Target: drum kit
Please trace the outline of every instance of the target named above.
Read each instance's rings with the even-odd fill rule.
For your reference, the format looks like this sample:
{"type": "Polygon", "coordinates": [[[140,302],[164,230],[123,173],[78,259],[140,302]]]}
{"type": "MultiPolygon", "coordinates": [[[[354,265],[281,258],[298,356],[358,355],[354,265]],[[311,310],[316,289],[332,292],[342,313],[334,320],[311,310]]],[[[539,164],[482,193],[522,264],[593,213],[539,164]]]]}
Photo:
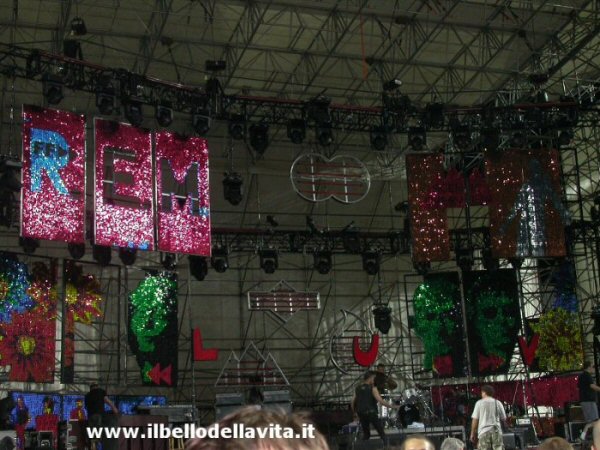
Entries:
{"type": "Polygon", "coordinates": [[[399,409],[388,408],[382,405],[378,405],[378,409],[379,417],[385,428],[409,428],[421,423],[422,417],[431,417],[433,413],[428,403],[429,392],[420,390],[415,388],[405,389],[401,394],[383,394],[382,398],[388,403],[399,406],[399,409]]]}

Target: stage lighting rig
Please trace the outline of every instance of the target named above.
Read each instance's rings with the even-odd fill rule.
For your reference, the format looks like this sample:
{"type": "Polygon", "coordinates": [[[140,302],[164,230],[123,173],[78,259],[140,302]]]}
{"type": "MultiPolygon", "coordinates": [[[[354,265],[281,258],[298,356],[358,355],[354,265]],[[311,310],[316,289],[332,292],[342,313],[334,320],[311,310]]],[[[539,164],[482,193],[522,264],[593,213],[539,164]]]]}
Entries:
{"type": "Polygon", "coordinates": [[[64,97],[63,90],[63,81],[61,77],[50,73],[46,73],[43,77],[43,94],[48,104],[55,105],[60,103],[64,97]]]}
{"type": "Polygon", "coordinates": [[[217,273],[222,273],[226,272],[229,267],[228,254],[229,253],[227,247],[221,246],[214,246],[212,250],[211,261],[211,265],[217,273]]]}
{"type": "Polygon", "coordinates": [[[136,260],[137,256],[137,249],[133,248],[128,248],[120,247],[118,253],[119,257],[122,263],[127,266],[130,266],[134,264],[136,260]]]}
{"type": "Polygon", "coordinates": [[[331,123],[326,124],[317,125],[316,130],[316,135],[318,143],[322,146],[326,147],[332,144],[333,140],[332,128],[331,123]]]}
{"type": "Polygon", "coordinates": [[[235,140],[244,140],[246,133],[246,121],[243,115],[239,114],[234,114],[229,118],[228,128],[230,136],[235,140]]]}
{"type": "Polygon", "coordinates": [[[143,113],[142,102],[136,99],[130,98],[122,102],[123,104],[125,118],[126,118],[132,126],[139,127],[143,122],[144,118],[143,113]]]}
{"type": "Polygon", "coordinates": [[[420,126],[418,127],[410,127],[408,131],[408,142],[414,151],[421,151],[426,144],[426,132],[424,127],[420,126]]]}
{"type": "Polygon", "coordinates": [[[356,254],[361,253],[362,249],[362,242],[359,234],[359,230],[355,227],[354,222],[352,222],[344,228],[341,233],[342,237],[342,243],[344,248],[347,253],[356,254]]]}
{"type": "Polygon", "coordinates": [[[74,36],[83,36],[87,34],[87,28],[85,22],[82,18],[78,17],[76,17],[71,20],[70,27],[71,25],[71,31],[74,36]]]}
{"type": "Polygon", "coordinates": [[[332,252],[325,250],[319,250],[314,253],[314,267],[320,275],[324,275],[328,274],[331,270],[332,266],[332,252]]]}
{"type": "Polygon", "coordinates": [[[375,327],[383,334],[387,335],[391,327],[391,314],[392,310],[389,306],[381,304],[375,304],[372,312],[374,317],[375,327]]]}
{"type": "Polygon", "coordinates": [[[363,269],[367,274],[371,275],[375,275],[379,272],[380,266],[381,254],[377,251],[372,250],[362,254],[362,263],[363,269]]]}
{"type": "Polygon", "coordinates": [[[173,120],[173,110],[169,103],[161,103],[156,106],[155,113],[155,117],[158,124],[162,127],[168,127],[172,124],[173,120]]]}
{"type": "Polygon", "coordinates": [[[226,172],[223,181],[224,197],[230,204],[235,206],[241,203],[243,199],[243,193],[242,189],[243,181],[242,177],[239,173],[235,172],[226,172]]]}
{"type": "Polygon", "coordinates": [[[304,140],[306,136],[306,122],[302,119],[291,119],[287,124],[287,136],[293,144],[301,144],[304,140]]]}
{"type": "Polygon", "coordinates": [[[388,141],[387,131],[385,126],[379,126],[371,128],[370,133],[370,141],[371,145],[375,150],[380,151],[384,151],[387,145],[388,141]]]}
{"type": "Polygon", "coordinates": [[[261,155],[265,152],[269,145],[269,126],[265,123],[258,123],[250,126],[249,133],[249,137],[250,145],[256,153],[261,155]]]}
{"type": "Polygon", "coordinates": [[[273,274],[278,268],[278,254],[276,250],[272,249],[260,249],[259,254],[260,266],[266,274],[273,274]]]}
{"type": "Polygon", "coordinates": [[[83,243],[77,243],[69,242],[68,245],[68,249],[69,253],[73,259],[78,260],[80,260],[85,254],[85,249],[86,251],[85,244],[83,243]]]}
{"type": "Polygon", "coordinates": [[[203,281],[208,273],[208,265],[205,257],[193,255],[189,255],[188,258],[190,274],[198,281],[203,281]]]}
{"type": "Polygon", "coordinates": [[[199,108],[194,111],[192,115],[192,125],[195,131],[199,136],[203,136],[207,134],[210,130],[211,126],[211,114],[209,108],[199,108]]]}

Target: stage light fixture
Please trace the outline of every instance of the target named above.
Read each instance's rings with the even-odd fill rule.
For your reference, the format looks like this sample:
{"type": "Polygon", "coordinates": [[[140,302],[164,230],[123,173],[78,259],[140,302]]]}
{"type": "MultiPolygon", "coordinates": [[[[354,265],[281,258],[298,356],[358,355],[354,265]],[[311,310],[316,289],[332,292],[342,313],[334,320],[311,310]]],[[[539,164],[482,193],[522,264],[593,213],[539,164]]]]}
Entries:
{"type": "Polygon", "coordinates": [[[388,141],[387,131],[385,126],[379,126],[371,128],[370,133],[370,141],[371,145],[375,150],[379,151],[383,151],[387,145],[388,141]]]}
{"type": "Polygon", "coordinates": [[[410,127],[408,131],[408,142],[412,149],[416,151],[421,151],[426,144],[426,132],[424,127],[410,127]]]}
{"type": "Polygon", "coordinates": [[[155,117],[158,124],[162,127],[167,127],[171,125],[173,121],[173,111],[170,105],[166,103],[156,105],[155,113],[155,117]]]}
{"type": "Polygon", "coordinates": [[[86,251],[85,244],[83,243],[74,243],[70,242],[69,244],[68,242],[68,249],[69,253],[73,259],[78,260],[80,260],[85,254],[85,249],[86,251]]]}
{"type": "Polygon", "coordinates": [[[388,334],[391,327],[391,314],[392,310],[388,305],[379,304],[374,306],[372,312],[374,317],[375,327],[383,334],[388,334]]]}
{"type": "Polygon", "coordinates": [[[37,249],[40,245],[38,240],[30,237],[20,237],[19,239],[19,243],[22,248],[24,252],[24,253],[29,255],[34,254],[37,249]]]}
{"type": "Polygon", "coordinates": [[[48,104],[55,105],[60,103],[64,97],[63,92],[63,82],[61,77],[54,75],[50,73],[46,73],[43,77],[43,94],[48,103],[48,104]]]}
{"type": "Polygon", "coordinates": [[[379,272],[381,256],[379,252],[375,251],[369,251],[362,254],[362,263],[363,269],[367,274],[371,275],[375,275],[379,272]]]}
{"type": "Polygon", "coordinates": [[[70,24],[73,35],[78,36],[82,36],[87,34],[87,30],[86,25],[83,19],[79,17],[76,17],[72,19],[70,24]]]}
{"type": "Polygon", "coordinates": [[[232,138],[236,140],[242,140],[245,138],[246,130],[246,122],[244,116],[239,114],[230,116],[232,117],[229,120],[228,127],[229,133],[232,138]]]}
{"type": "Polygon", "coordinates": [[[115,107],[115,102],[116,100],[114,94],[109,93],[105,92],[97,92],[96,95],[96,105],[101,115],[109,115],[113,114],[115,107]]]}
{"type": "Polygon", "coordinates": [[[272,249],[261,249],[259,253],[260,266],[266,274],[273,274],[278,268],[278,254],[276,250],[272,249]]]}
{"type": "Polygon", "coordinates": [[[110,264],[112,257],[112,252],[110,247],[103,246],[97,245],[92,245],[92,256],[95,261],[102,266],[107,266],[110,264]]]}
{"type": "Polygon", "coordinates": [[[177,255],[173,253],[169,253],[165,252],[166,253],[161,253],[160,257],[161,265],[167,270],[173,270],[176,268],[177,264],[177,255]]]}
{"type": "Polygon", "coordinates": [[[192,125],[195,131],[199,136],[203,136],[207,134],[211,127],[211,117],[210,110],[205,108],[195,110],[192,116],[192,125]]]}
{"type": "Polygon", "coordinates": [[[190,274],[198,281],[203,281],[208,273],[208,265],[207,261],[205,257],[193,255],[189,255],[188,257],[190,274]]]}
{"type": "Polygon", "coordinates": [[[359,235],[359,231],[351,224],[345,228],[342,232],[342,244],[346,252],[352,254],[357,254],[361,253],[362,249],[362,243],[361,239],[359,235]]]}
{"type": "Polygon", "coordinates": [[[558,143],[559,147],[563,147],[569,145],[574,136],[572,131],[570,130],[561,130],[559,134],[558,139],[558,143]]]}
{"type": "Polygon", "coordinates": [[[216,272],[221,273],[226,272],[229,267],[228,255],[228,251],[227,247],[215,246],[212,250],[211,261],[211,265],[216,272]]]}
{"type": "Polygon", "coordinates": [[[249,137],[250,145],[256,153],[261,155],[265,152],[268,147],[269,143],[269,128],[268,124],[264,123],[258,123],[250,126],[249,133],[249,137]]]}
{"type": "Polygon", "coordinates": [[[470,128],[466,125],[461,125],[452,130],[453,141],[457,148],[464,150],[468,149],[471,145],[472,141],[470,128]]]}
{"type": "Polygon", "coordinates": [[[326,147],[331,145],[333,141],[333,137],[331,123],[327,124],[323,124],[316,127],[316,135],[318,143],[322,146],[326,147]]]}
{"type": "Polygon", "coordinates": [[[301,119],[291,119],[287,124],[287,136],[293,144],[301,144],[304,140],[306,136],[306,122],[301,119]]]}
{"type": "Polygon", "coordinates": [[[235,206],[241,203],[243,199],[243,192],[242,188],[243,182],[242,176],[236,172],[228,172],[224,174],[223,185],[224,197],[230,204],[235,206]]]}
{"type": "Polygon", "coordinates": [[[331,120],[330,107],[331,99],[323,96],[318,97],[313,99],[308,102],[306,110],[307,112],[307,117],[312,120],[318,125],[331,124],[331,120]]]}
{"type": "Polygon", "coordinates": [[[131,125],[138,127],[141,125],[144,119],[142,105],[142,103],[136,100],[128,100],[123,102],[125,116],[131,125]]]}
{"type": "Polygon", "coordinates": [[[332,253],[329,251],[322,250],[314,253],[314,267],[320,275],[325,275],[329,273],[332,267],[332,253]]]}
{"type": "Polygon", "coordinates": [[[129,266],[133,265],[135,263],[137,256],[137,249],[131,248],[125,248],[121,247],[118,251],[118,254],[121,261],[124,265],[129,266]]]}

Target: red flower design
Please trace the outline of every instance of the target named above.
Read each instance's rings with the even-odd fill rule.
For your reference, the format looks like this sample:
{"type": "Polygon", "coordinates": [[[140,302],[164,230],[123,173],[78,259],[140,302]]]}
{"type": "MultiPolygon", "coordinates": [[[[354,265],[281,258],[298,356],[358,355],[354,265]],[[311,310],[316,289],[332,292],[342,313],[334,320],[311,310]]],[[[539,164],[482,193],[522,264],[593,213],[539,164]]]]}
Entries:
{"type": "Polygon", "coordinates": [[[0,353],[2,357],[2,364],[11,366],[9,377],[11,381],[53,382],[53,377],[55,350],[55,321],[30,312],[20,314],[13,314],[11,323],[0,323],[0,332],[4,338],[0,340],[0,353]]]}

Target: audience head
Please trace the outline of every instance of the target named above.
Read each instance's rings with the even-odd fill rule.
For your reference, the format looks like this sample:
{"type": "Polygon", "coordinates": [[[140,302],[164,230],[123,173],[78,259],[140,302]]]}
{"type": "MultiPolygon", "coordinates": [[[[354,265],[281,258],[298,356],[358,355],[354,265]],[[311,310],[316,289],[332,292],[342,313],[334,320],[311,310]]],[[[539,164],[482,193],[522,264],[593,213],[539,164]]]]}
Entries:
{"type": "Polygon", "coordinates": [[[482,396],[485,397],[493,397],[495,392],[494,388],[490,385],[483,385],[481,388],[482,396]]]}
{"type": "MultiPolygon", "coordinates": [[[[197,438],[188,440],[185,445],[185,450],[318,450],[329,450],[328,444],[323,435],[313,428],[313,437],[288,439],[284,438],[260,438],[257,434],[256,438],[236,439],[212,438],[208,437],[201,439],[197,438]]],[[[278,425],[285,429],[289,428],[296,434],[301,434],[305,424],[312,424],[308,417],[300,414],[288,414],[282,411],[258,410],[254,407],[245,407],[225,417],[217,423],[221,429],[227,427],[233,429],[234,424],[243,424],[245,428],[263,428],[271,425],[278,425]]]]}
{"type": "Polygon", "coordinates": [[[552,437],[543,441],[541,445],[538,448],[538,450],[573,450],[573,446],[565,439],[561,437],[552,437]]]}
{"type": "Polygon", "coordinates": [[[464,442],[459,439],[451,437],[448,437],[443,441],[441,445],[440,450],[464,450],[466,447],[464,442]]]}
{"type": "Polygon", "coordinates": [[[368,371],[363,374],[363,381],[368,382],[373,382],[375,377],[376,373],[372,371],[368,371]]]}
{"type": "Polygon", "coordinates": [[[409,435],[404,441],[400,447],[400,450],[435,450],[435,447],[431,440],[430,440],[424,436],[420,435],[409,435]]]}
{"type": "Polygon", "coordinates": [[[585,360],[583,363],[583,370],[586,371],[592,371],[593,367],[593,364],[591,360],[585,360]]]}
{"type": "Polygon", "coordinates": [[[384,373],[385,373],[385,365],[383,363],[379,363],[376,368],[377,372],[384,373]]]}

